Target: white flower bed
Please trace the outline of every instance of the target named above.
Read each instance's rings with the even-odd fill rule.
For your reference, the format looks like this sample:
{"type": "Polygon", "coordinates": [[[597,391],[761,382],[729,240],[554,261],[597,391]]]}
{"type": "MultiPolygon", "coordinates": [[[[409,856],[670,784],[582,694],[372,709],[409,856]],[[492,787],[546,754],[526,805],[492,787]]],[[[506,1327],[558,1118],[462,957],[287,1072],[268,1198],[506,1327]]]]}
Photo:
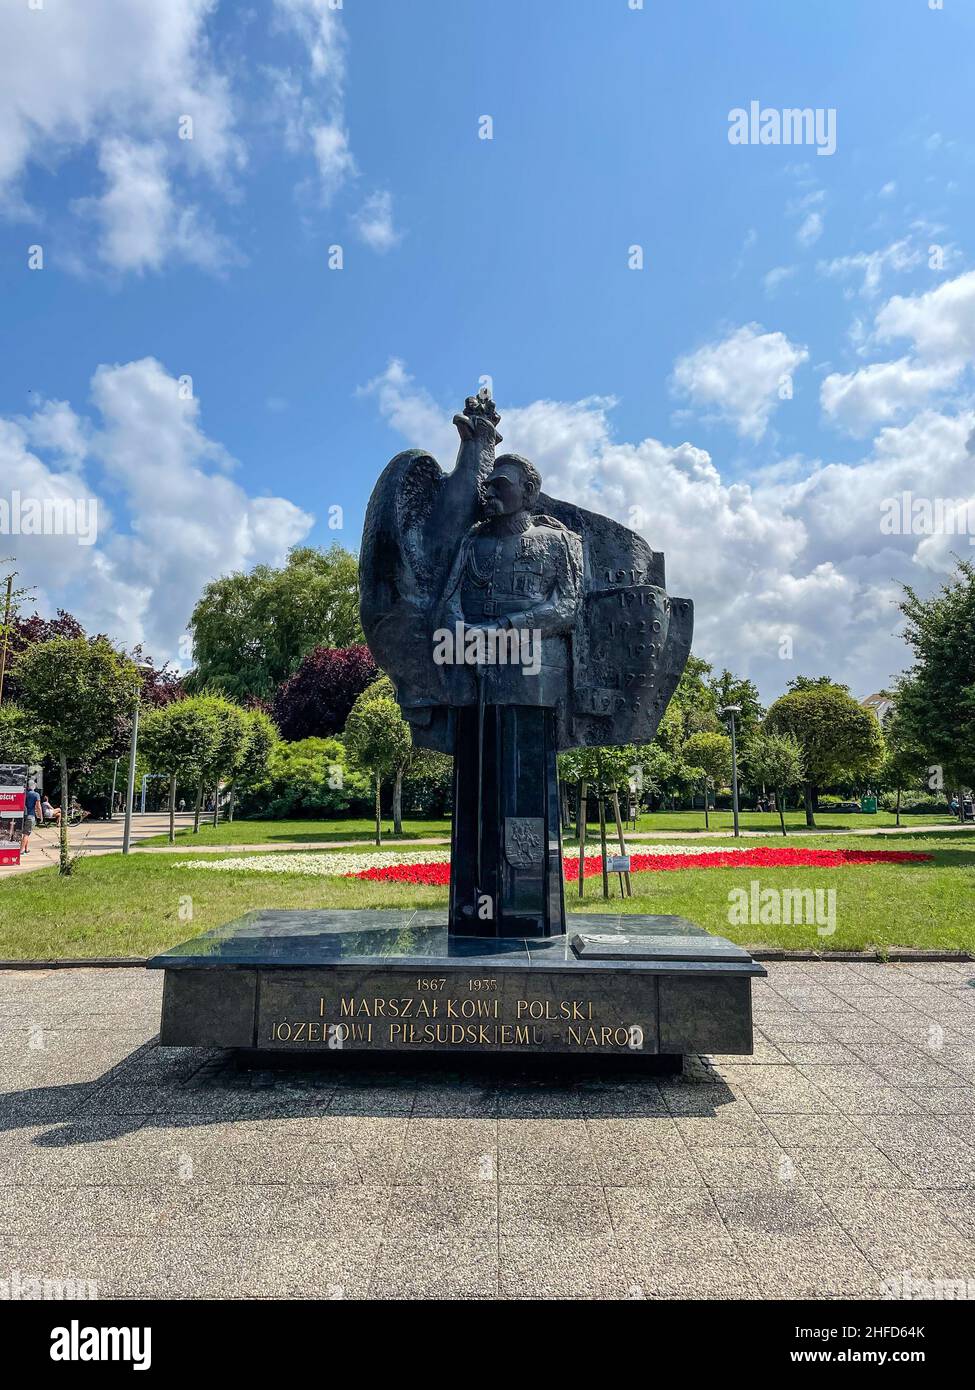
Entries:
{"type": "Polygon", "coordinates": [[[285,873],[324,876],[342,876],[375,867],[382,867],[398,862],[421,863],[449,862],[449,850],[406,850],[397,852],[275,852],[267,854],[248,853],[244,856],[215,860],[196,859],[178,862],[175,867],[232,872],[285,873]]]}

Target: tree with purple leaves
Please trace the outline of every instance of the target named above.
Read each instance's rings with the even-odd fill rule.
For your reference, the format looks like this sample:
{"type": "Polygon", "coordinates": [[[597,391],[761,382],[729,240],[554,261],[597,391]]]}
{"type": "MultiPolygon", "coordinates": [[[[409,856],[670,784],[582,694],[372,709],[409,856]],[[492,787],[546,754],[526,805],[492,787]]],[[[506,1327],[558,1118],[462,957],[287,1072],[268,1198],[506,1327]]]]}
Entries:
{"type": "Polygon", "coordinates": [[[274,704],[274,717],[285,739],[295,741],[310,737],[324,737],[341,732],[356,699],[380,675],[367,646],[360,644],[344,648],[317,647],[306,656],[294,674],[279,687],[274,704]]]}
{"type": "MultiPolygon", "coordinates": [[[[56,639],[86,639],[92,642],[111,642],[104,633],[88,637],[82,624],[70,613],[60,608],[54,618],[44,618],[35,612],[23,618],[15,613],[9,624],[8,663],[3,691],[3,699],[18,702],[21,690],[15,668],[16,658],[35,646],[56,639]]],[[[178,671],[169,667],[168,662],[159,667],[138,645],[129,654],[138,668],[141,687],[140,699],[143,708],[159,708],[183,696],[182,682],[178,671]]]]}

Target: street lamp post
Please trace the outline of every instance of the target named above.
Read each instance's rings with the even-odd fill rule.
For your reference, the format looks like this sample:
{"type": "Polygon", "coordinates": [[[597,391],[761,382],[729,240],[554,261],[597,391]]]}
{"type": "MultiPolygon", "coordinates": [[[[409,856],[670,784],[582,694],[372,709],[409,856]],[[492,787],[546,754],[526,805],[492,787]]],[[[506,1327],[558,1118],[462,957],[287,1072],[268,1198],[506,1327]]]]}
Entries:
{"type": "MultiPolygon", "coordinates": [[[[130,850],[131,828],[135,787],[137,745],[141,692],[141,680],[136,691],[134,706],[130,748],[122,850],[122,854],[128,854],[130,850]]],[[[151,663],[138,663],[139,672],[151,669],[151,663]]]]}
{"type": "Polygon", "coordinates": [[[140,813],[145,814],[146,809],[147,787],[148,781],[153,778],[167,777],[169,774],[161,773],[144,773],[141,782],[140,805],[140,813]]]}
{"type": "Polygon", "coordinates": [[[12,600],[12,585],[16,572],[12,572],[7,578],[6,585],[6,594],[3,629],[2,651],[0,651],[0,703],[2,703],[4,680],[7,657],[10,615],[12,600]]]}
{"type": "Polygon", "coordinates": [[[130,848],[131,826],[135,788],[136,760],[141,688],[136,692],[133,714],[132,729],[129,756],[129,761],[122,850],[122,854],[129,854],[130,848]]]}
{"type": "Polygon", "coordinates": [[[720,710],[721,715],[730,715],[731,742],[732,746],[732,786],[734,833],[735,838],[740,837],[739,818],[739,802],[736,733],[735,714],[741,712],[741,705],[728,705],[720,710]]]}

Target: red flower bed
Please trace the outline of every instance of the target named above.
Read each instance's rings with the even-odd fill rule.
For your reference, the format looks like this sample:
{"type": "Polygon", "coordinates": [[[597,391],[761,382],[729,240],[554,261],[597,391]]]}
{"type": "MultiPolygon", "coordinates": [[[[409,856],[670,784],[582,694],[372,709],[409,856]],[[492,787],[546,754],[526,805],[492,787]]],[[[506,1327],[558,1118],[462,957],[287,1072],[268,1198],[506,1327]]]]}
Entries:
{"type": "Polygon", "coordinates": [[[445,885],[449,883],[450,869],[449,862],[434,862],[432,863],[400,863],[357,871],[343,876],[369,880],[390,881],[421,885],[445,885]]]}
{"type": "MultiPolygon", "coordinates": [[[[906,851],[782,848],[757,847],[752,849],[730,851],[716,850],[698,854],[630,854],[631,872],[666,871],[685,869],[756,867],[762,868],[820,866],[825,867],[878,863],[918,863],[932,861],[932,854],[906,851]]],[[[401,863],[367,869],[348,875],[367,880],[390,881],[422,885],[446,885],[449,881],[450,867],[448,862],[434,863],[401,863]]],[[[586,856],[583,871],[586,879],[602,873],[601,856],[586,856]]],[[[563,860],[564,877],[571,881],[578,877],[578,856],[563,860]]]]}

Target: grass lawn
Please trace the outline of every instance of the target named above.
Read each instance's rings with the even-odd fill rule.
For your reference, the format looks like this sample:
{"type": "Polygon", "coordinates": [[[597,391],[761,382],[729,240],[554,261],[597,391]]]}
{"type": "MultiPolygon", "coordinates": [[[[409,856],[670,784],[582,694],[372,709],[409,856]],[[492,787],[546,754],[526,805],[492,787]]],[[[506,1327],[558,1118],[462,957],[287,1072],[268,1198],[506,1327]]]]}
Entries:
{"type": "MultiPolygon", "coordinates": [[[[914,836],[859,838],[854,847],[932,852],[933,863],[801,868],[733,868],[646,872],[633,875],[634,898],[602,900],[599,878],[586,880],[586,897],[580,902],[574,884],[565,885],[568,910],[679,914],[746,945],[825,949],[859,949],[907,946],[975,950],[975,831],[940,833],[936,830],[914,836]],[[815,926],[728,925],[729,889],[747,888],[754,879],[764,888],[835,889],[837,930],[831,936],[818,936],[815,926]]],[[[323,908],[446,907],[447,889],[287,874],[209,872],[177,868],[179,857],[163,855],[108,855],[82,859],[69,879],[60,880],[53,868],[14,876],[0,882],[0,959],[149,955],[257,907],[323,908]]],[[[808,836],[802,839],[803,847],[837,848],[836,838],[808,836]]],[[[781,835],[749,843],[782,846],[781,835]]],[[[727,839],[712,842],[726,850],[727,839]]]]}
{"type": "MultiPolygon", "coordinates": [[[[235,819],[232,823],[222,822],[215,828],[210,824],[203,824],[195,836],[191,829],[177,829],[176,842],[189,848],[196,846],[262,844],[273,845],[277,842],[326,843],[331,841],[358,840],[370,845],[374,837],[374,820],[368,819],[297,820],[251,820],[235,819]]],[[[403,838],[450,836],[450,821],[442,818],[428,820],[404,820],[403,838]]],[[[138,841],[141,846],[168,845],[168,833],[138,841]]],[[[398,837],[393,836],[391,822],[383,821],[383,836],[395,844],[398,837]]]]}
{"type": "MultiPolygon", "coordinates": [[[[300,820],[237,820],[232,823],[222,822],[217,828],[204,823],[196,836],[190,829],[177,829],[177,843],[189,846],[237,845],[281,842],[322,843],[339,840],[359,840],[370,845],[374,834],[373,821],[366,819],[300,820]]],[[[705,835],[703,811],[650,813],[640,817],[636,826],[639,832],[669,830],[705,835]]],[[[831,813],[823,811],[817,815],[817,829],[827,831],[880,828],[895,826],[894,813],[879,811],[874,815],[831,813]]],[[[403,821],[403,838],[450,836],[450,821],[446,819],[414,820],[403,821]]],[[[740,821],[742,829],[774,834],[779,833],[779,821],[777,813],[741,812],[740,821]]],[[[954,817],[946,816],[901,816],[904,828],[954,824],[954,817]]],[[[732,812],[717,811],[709,814],[711,831],[733,829],[732,812]]],[[[786,811],[786,824],[790,831],[806,830],[804,811],[786,811]]],[[[140,841],[143,846],[167,845],[169,836],[161,835],[140,841]]],[[[396,843],[389,822],[383,821],[383,836],[396,843]]],[[[598,837],[598,826],[590,825],[588,838],[598,837]]],[[[615,833],[611,824],[607,833],[615,833]]]]}

